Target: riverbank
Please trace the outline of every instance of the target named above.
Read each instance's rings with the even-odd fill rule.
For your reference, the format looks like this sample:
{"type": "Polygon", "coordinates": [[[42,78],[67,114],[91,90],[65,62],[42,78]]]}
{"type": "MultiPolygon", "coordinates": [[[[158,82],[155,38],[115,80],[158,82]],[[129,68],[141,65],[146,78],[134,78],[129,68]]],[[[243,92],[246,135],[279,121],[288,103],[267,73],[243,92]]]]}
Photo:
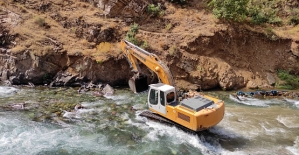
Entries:
{"type": "MultiPolygon", "coordinates": [[[[277,84],[281,82],[277,75],[277,70],[285,70],[297,76],[299,67],[298,55],[299,50],[298,41],[298,25],[286,25],[279,27],[271,25],[254,25],[247,23],[225,22],[214,17],[203,1],[199,3],[192,1],[183,6],[162,0],[154,1],[145,1],[129,0],[125,4],[120,1],[93,1],[85,2],[74,0],[66,2],[55,0],[47,3],[30,0],[25,1],[5,1],[0,4],[1,45],[0,50],[0,69],[1,81],[8,81],[13,84],[20,85],[26,85],[30,82],[36,85],[77,86],[83,83],[108,83],[112,85],[127,85],[127,81],[132,75],[131,70],[120,50],[119,42],[130,32],[132,25],[137,24],[135,36],[146,50],[157,55],[171,70],[177,87],[184,89],[201,89],[206,90],[216,88],[220,88],[224,90],[236,90],[242,88],[272,88],[277,84]],[[161,16],[154,16],[146,10],[149,3],[160,4],[161,16]]],[[[142,65],[142,71],[150,78],[149,83],[156,81],[158,77],[142,65]]],[[[284,4],[288,7],[281,6],[281,8],[297,8],[297,2],[284,4]]]]}

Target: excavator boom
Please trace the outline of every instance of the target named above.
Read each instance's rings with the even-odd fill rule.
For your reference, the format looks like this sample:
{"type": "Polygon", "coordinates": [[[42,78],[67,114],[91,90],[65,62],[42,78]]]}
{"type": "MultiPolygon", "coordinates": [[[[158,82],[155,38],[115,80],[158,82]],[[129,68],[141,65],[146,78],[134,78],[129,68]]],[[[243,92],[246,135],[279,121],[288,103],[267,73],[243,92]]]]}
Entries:
{"type": "MultiPolygon", "coordinates": [[[[154,54],[150,53],[131,43],[125,40],[121,40],[121,47],[131,67],[135,73],[135,75],[129,81],[129,86],[131,80],[131,85],[135,85],[135,91],[138,92],[136,90],[143,91],[136,88],[137,87],[141,87],[143,82],[139,81],[144,81],[144,77],[139,77],[139,73],[141,73],[140,66],[139,68],[138,61],[139,61],[145,65],[152,71],[156,73],[159,79],[162,83],[174,86],[174,81],[171,73],[168,67],[154,54]]],[[[134,92],[134,87],[133,90],[134,92]]]]}

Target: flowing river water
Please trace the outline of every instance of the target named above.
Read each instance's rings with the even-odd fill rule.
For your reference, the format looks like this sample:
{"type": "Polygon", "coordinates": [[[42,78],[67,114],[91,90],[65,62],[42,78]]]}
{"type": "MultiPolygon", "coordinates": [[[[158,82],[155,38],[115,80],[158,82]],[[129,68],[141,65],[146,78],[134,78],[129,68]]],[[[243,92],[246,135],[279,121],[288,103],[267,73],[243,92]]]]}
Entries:
{"type": "Polygon", "coordinates": [[[21,154],[40,155],[51,155],[55,154],[64,155],[88,155],[99,154],[120,155],[124,154],[133,155],[176,154],[180,155],[219,154],[299,154],[299,100],[293,99],[252,99],[240,102],[227,92],[222,91],[204,92],[225,101],[226,107],[224,119],[215,127],[197,134],[187,133],[175,127],[169,126],[138,116],[140,112],[147,109],[145,105],[147,94],[133,94],[127,89],[116,89],[114,96],[96,97],[91,91],[80,95],[75,88],[50,88],[41,87],[33,88],[0,86],[0,149],[1,155],[21,154]],[[73,108],[79,103],[85,108],[76,110],[73,108]],[[138,110],[134,113],[130,107],[138,110]]]}

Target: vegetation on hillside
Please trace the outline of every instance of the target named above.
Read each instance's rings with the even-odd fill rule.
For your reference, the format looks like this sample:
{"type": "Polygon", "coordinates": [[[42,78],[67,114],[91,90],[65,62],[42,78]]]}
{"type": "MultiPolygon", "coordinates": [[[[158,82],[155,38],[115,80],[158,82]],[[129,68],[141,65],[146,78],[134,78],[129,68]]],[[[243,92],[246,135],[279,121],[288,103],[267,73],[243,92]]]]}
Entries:
{"type": "Polygon", "coordinates": [[[278,70],[278,75],[280,79],[284,81],[284,83],[278,83],[277,82],[276,87],[284,89],[298,89],[299,87],[299,77],[291,74],[287,71],[283,70],[278,70]]]}
{"type": "Polygon", "coordinates": [[[160,3],[157,5],[153,4],[149,4],[147,8],[147,11],[150,15],[155,17],[163,14],[163,12],[161,8],[161,4],[160,3]]]}
{"type": "Polygon", "coordinates": [[[136,45],[141,47],[141,48],[145,49],[145,50],[149,48],[147,41],[141,40],[136,38],[136,34],[138,33],[139,28],[138,24],[134,23],[135,24],[130,25],[130,29],[129,30],[126,34],[125,39],[126,40],[136,45]]]}
{"type": "Polygon", "coordinates": [[[295,4],[292,8],[293,3],[287,2],[283,0],[270,0],[272,1],[264,0],[259,1],[255,0],[221,0],[223,1],[215,0],[209,0],[208,5],[212,10],[213,14],[218,18],[222,18],[230,20],[239,22],[246,21],[250,22],[254,24],[262,24],[266,23],[275,25],[279,26],[284,25],[299,25],[299,10],[295,4]]]}
{"type": "Polygon", "coordinates": [[[218,18],[225,18],[231,20],[238,21],[242,21],[245,19],[247,10],[247,5],[249,1],[250,0],[220,0],[222,1],[216,0],[211,0],[208,5],[211,7],[212,7],[213,14],[218,18]]]}

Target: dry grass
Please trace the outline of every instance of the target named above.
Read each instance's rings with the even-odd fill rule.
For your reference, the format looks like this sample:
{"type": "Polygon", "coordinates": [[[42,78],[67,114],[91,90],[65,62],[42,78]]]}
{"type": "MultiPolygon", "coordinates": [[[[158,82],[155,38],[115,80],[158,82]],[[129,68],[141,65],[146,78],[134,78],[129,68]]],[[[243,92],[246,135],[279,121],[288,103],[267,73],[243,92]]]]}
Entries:
{"type": "Polygon", "coordinates": [[[11,49],[11,52],[14,54],[18,54],[24,52],[27,48],[21,45],[19,45],[15,46],[15,47],[11,49]]]}
{"type": "Polygon", "coordinates": [[[97,52],[101,53],[105,53],[110,51],[112,47],[111,43],[107,42],[103,42],[99,44],[96,48],[97,48],[97,52]]]}
{"type": "Polygon", "coordinates": [[[177,54],[178,50],[179,49],[175,46],[171,46],[169,49],[169,54],[172,56],[177,54]]]}
{"type": "Polygon", "coordinates": [[[46,23],[45,18],[38,16],[37,15],[34,19],[34,23],[41,27],[44,26],[45,26],[46,23]]]}
{"type": "Polygon", "coordinates": [[[284,38],[293,39],[299,41],[299,25],[295,26],[287,26],[283,28],[279,28],[273,29],[273,30],[277,36],[284,38]]]}
{"type": "MultiPolygon", "coordinates": [[[[5,6],[6,4],[7,3],[1,2],[0,1],[0,6],[5,6]]],[[[2,11],[1,7],[0,9],[0,13],[2,11]]]]}

